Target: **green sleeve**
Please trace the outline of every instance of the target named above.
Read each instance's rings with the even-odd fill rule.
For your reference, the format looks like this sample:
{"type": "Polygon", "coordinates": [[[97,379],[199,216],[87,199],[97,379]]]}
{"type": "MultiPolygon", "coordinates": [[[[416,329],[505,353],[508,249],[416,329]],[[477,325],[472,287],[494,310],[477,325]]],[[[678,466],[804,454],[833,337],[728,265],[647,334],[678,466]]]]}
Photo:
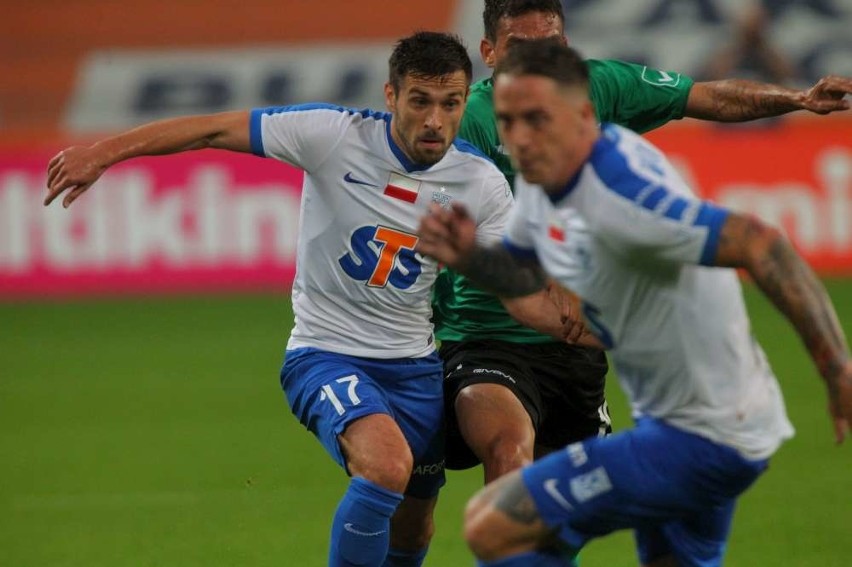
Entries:
{"type": "Polygon", "coordinates": [[[609,122],[621,125],[640,133],[646,132],[663,125],[669,121],[681,119],[684,114],[689,93],[694,81],[690,77],[671,71],[662,71],[635,64],[613,60],[587,60],[590,74],[590,93],[600,122],[609,122]]]}

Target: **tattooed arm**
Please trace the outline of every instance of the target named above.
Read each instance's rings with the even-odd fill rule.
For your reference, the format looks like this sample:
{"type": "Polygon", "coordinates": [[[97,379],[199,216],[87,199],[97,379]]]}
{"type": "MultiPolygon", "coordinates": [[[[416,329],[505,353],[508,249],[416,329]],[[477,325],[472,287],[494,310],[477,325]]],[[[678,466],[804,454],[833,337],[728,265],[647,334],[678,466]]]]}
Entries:
{"type": "Polygon", "coordinates": [[[489,247],[476,245],[466,257],[461,257],[456,269],[470,278],[475,285],[498,296],[506,298],[516,298],[542,292],[547,286],[547,276],[536,260],[522,260],[511,254],[503,245],[498,243],[489,247]]]}
{"type": "Polygon", "coordinates": [[[470,278],[476,286],[500,296],[509,298],[522,296],[542,291],[546,286],[547,277],[536,261],[523,261],[516,258],[500,244],[486,247],[475,242],[476,224],[462,205],[454,204],[449,211],[437,206],[432,206],[428,215],[422,218],[418,233],[417,251],[430,256],[470,278]]]}
{"type": "Polygon", "coordinates": [[[798,110],[806,110],[819,114],[824,114],[849,109],[851,104],[843,98],[852,92],[852,78],[836,76],[828,76],[823,78],[808,90],[801,91],[771,84],[737,79],[732,79],[695,83],[689,93],[684,116],[700,119],[727,122],[736,122],[780,115],[798,110]]]}
{"type": "Polygon", "coordinates": [[[718,266],[745,268],[763,292],[794,326],[827,385],[831,412],[835,420],[836,440],[842,442],[852,421],[852,360],[846,340],[833,306],[822,284],[810,268],[795,251],[787,239],[777,230],[752,217],[732,213],[728,217],[721,231],[716,260],[718,266]]]}

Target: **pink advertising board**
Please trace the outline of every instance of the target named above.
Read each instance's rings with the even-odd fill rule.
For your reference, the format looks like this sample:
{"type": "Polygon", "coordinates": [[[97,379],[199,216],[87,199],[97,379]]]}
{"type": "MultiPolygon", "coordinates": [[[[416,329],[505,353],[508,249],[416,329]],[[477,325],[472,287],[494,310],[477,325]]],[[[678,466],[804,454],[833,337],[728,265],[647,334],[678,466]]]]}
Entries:
{"type": "Polygon", "coordinates": [[[302,171],[274,160],[211,150],[164,157],[136,159],[114,166],[68,210],[57,203],[43,208],[48,153],[24,150],[0,152],[0,297],[55,296],[98,294],[254,290],[278,290],[288,292],[294,276],[302,171]]]}

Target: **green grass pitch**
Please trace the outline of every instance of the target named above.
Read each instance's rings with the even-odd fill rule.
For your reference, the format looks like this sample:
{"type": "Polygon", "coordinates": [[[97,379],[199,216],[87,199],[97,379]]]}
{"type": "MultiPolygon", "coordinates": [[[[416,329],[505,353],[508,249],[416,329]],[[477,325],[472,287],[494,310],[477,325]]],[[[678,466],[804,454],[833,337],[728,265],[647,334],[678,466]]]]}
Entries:
{"type": "MultiPolygon", "coordinates": [[[[292,318],[287,297],[269,295],[0,304],[0,565],[7,567],[85,566],[89,567],[156,566],[324,566],[330,517],[347,480],[290,414],[278,384],[278,371],[292,318]]],[[[727,564],[846,567],[852,563],[852,444],[834,447],[822,385],[791,329],[751,287],[746,289],[754,328],[782,383],[797,437],[782,448],[767,473],[742,500],[735,521],[727,564]]],[[[466,499],[480,484],[480,471],[450,474],[437,511],[437,531],[426,566],[473,565],[461,538],[461,513],[466,499]]],[[[583,567],[635,565],[631,535],[623,533],[593,542],[583,554],[583,567]]],[[[852,332],[852,279],[827,282],[847,332],[852,332]]],[[[618,429],[629,425],[623,398],[612,380],[610,398],[618,429]]]]}

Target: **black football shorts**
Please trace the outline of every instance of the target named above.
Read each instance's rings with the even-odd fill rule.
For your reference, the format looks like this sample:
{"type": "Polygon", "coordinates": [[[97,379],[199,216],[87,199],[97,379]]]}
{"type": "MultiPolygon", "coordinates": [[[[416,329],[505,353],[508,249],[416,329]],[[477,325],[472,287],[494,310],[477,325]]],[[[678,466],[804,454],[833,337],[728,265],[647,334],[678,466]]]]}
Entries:
{"type": "Polygon", "coordinates": [[[447,468],[454,470],[468,469],[480,463],[462,438],[454,408],[455,398],[462,389],[472,384],[483,383],[500,384],[510,389],[521,402],[530,416],[536,432],[536,454],[546,453],[591,436],[605,435],[612,431],[605,400],[605,379],[608,368],[605,352],[599,350],[560,343],[521,344],[494,340],[455,342],[443,341],[439,352],[444,364],[444,390],[447,425],[447,468]]]}

